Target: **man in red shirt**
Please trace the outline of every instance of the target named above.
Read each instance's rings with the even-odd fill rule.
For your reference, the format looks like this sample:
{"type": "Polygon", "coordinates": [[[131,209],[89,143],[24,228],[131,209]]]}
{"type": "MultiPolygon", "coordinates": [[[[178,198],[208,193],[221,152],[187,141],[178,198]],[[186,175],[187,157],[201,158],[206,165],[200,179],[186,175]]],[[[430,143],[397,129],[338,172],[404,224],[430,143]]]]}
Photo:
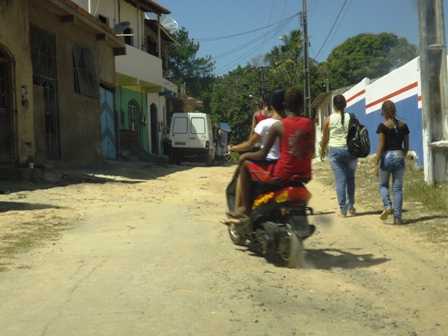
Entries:
{"type": "Polygon", "coordinates": [[[285,99],[286,107],[289,115],[281,121],[272,126],[268,135],[266,144],[260,151],[253,153],[247,153],[241,156],[240,161],[240,198],[242,206],[233,213],[229,213],[229,216],[239,218],[249,214],[252,203],[250,192],[251,181],[261,183],[266,183],[278,181],[282,181],[286,182],[293,178],[308,182],[312,178],[311,165],[315,150],[315,130],[313,121],[309,118],[303,116],[303,108],[304,100],[302,92],[297,89],[291,89],[287,91],[285,99]],[[260,165],[252,161],[259,161],[264,159],[277,139],[280,141],[280,154],[279,159],[275,164],[269,165],[260,165]]]}

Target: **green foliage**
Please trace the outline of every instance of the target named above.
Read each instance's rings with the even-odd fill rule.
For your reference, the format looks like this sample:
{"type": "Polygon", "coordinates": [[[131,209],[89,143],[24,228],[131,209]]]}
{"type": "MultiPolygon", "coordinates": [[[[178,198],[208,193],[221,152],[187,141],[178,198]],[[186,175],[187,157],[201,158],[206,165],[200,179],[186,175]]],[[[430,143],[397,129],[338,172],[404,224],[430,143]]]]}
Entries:
{"type": "Polygon", "coordinates": [[[382,33],[378,34],[361,34],[354,37],[350,38],[332,51],[325,65],[329,75],[332,87],[337,88],[347,86],[358,82],[367,77],[372,79],[380,77],[411,60],[416,57],[417,53],[416,47],[408,42],[405,38],[401,38],[391,33],[382,33]]]}
{"type": "Polygon", "coordinates": [[[168,65],[169,63],[167,78],[175,83],[179,85],[186,83],[187,94],[204,101],[204,109],[207,110],[210,104],[210,99],[211,90],[214,80],[214,62],[211,56],[199,57],[198,52],[200,47],[199,43],[190,38],[187,30],[183,28],[173,35],[176,41],[171,47],[169,54],[168,65]]]}
{"type": "Polygon", "coordinates": [[[211,103],[211,112],[214,119],[228,122],[231,126],[233,131],[233,140],[240,142],[248,136],[252,115],[255,109],[256,101],[250,97],[257,94],[260,89],[260,73],[257,68],[250,66],[239,67],[224,76],[217,79],[213,87],[211,103]]]}

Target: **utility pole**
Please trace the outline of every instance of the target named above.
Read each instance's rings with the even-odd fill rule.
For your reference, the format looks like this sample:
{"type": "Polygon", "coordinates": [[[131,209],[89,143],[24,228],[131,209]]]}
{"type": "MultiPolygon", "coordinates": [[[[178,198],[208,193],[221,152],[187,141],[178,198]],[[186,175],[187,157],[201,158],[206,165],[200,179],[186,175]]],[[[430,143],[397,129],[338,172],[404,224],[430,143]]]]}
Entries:
{"type": "Polygon", "coordinates": [[[302,20],[301,24],[302,24],[303,37],[304,41],[304,111],[306,116],[311,117],[311,96],[310,81],[309,58],[309,47],[308,24],[308,0],[302,0],[302,6],[303,6],[301,18],[302,20]]]}
{"type": "Polygon", "coordinates": [[[420,63],[422,98],[422,105],[424,160],[425,181],[431,185],[448,181],[448,92],[447,55],[445,41],[445,36],[443,4],[443,0],[418,0],[420,36],[420,63]]]}

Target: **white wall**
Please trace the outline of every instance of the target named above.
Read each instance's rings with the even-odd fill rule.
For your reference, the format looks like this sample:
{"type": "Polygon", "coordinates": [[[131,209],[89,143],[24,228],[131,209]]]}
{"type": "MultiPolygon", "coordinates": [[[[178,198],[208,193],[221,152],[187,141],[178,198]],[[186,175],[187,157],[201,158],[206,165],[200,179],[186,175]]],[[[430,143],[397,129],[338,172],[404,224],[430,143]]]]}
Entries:
{"type": "Polygon", "coordinates": [[[131,4],[123,0],[71,0],[87,11],[89,11],[89,2],[90,4],[90,15],[97,16],[99,14],[108,18],[110,23],[111,28],[116,24],[120,22],[130,22],[130,27],[134,33],[134,47],[141,49],[144,42],[144,12],[131,5],[131,4]]]}
{"type": "Polygon", "coordinates": [[[366,94],[366,114],[372,113],[379,110],[383,102],[386,98],[396,103],[410,97],[414,96],[418,94],[418,88],[420,80],[419,63],[419,58],[416,58],[411,61],[374,82],[367,87],[366,94]]]}

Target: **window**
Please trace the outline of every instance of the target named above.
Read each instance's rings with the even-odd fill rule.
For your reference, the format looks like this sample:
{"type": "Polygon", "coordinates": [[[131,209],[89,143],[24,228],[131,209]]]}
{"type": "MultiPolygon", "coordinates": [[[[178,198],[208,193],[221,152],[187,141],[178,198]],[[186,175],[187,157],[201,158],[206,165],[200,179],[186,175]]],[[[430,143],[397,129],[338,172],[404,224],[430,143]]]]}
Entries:
{"type": "Polygon", "coordinates": [[[137,101],[133,99],[134,100],[129,101],[128,106],[128,115],[129,125],[128,125],[130,130],[134,131],[136,130],[137,122],[137,116],[139,115],[140,107],[137,101]]]}
{"type": "Polygon", "coordinates": [[[173,132],[175,134],[186,134],[187,132],[188,119],[185,117],[177,117],[174,119],[173,132]]]}
{"type": "Polygon", "coordinates": [[[94,98],[99,98],[99,87],[93,53],[90,49],[86,48],[82,48],[78,46],[74,46],[73,51],[74,77],[74,88],[76,93],[86,96],[94,98]]]}
{"type": "Polygon", "coordinates": [[[109,18],[105,16],[99,14],[98,17],[99,20],[104,24],[109,25],[109,18]]]}
{"type": "Polygon", "coordinates": [[[192,129],[191,133],[194,134],[204,134],[205,132],[205,120],[204,118],[194,117],[191,120],[192,125],[192,129]]]}
{"type": "Polygon", "coordinates": [[[56,44],[56,39],[55,35],[35,27],[31,27],[31,48],[33,71],[33,78],[34,84],[41,86],[51,80],[56,80],[57,76],[56,44]]]}
{"type": "Polygon", "coordinates": [[[124,40],[127,45],[134,46],[134,41],[133,30],[131,28],[127,28],[123,31],[124,39],[124,40]]]}

